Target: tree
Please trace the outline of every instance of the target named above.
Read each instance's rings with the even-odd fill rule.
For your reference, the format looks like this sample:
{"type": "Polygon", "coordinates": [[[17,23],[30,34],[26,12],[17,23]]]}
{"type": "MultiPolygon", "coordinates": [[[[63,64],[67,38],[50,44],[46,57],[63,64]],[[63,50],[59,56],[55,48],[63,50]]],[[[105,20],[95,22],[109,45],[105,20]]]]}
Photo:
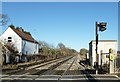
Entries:
{"type": "Polygon", "coordinates": [[[39,54],[40,53],[44,55],[54,55],[55,54],[55,50],[53,45],[46,43],[48,42],[43,41],[39,41],[39,43],[41,47],[39,50],[39,54]]]}
{"type": "Polygon", "coordinates": [[[9,15],[4,14],[0,14],[0,26],[5,26],[8,22],[10,20],[8,16],[9,15]]]}
{"type": "Polygon", "coordinates": [[[84,57],[86,57],[86,55],[88,52],[88,50],[84,48],[83,48],[81,49],[80,50],[80,55],[84,57]]]}
{"type": "Polygon", "coordinates": [[[18,52],[18,50],[16,46],[15,48],[15,44],[11,43],[8,43],[4,46],[13,54],[17,54],[18,52]]]}
{"type": "Polygon", "coordinates": [[[65,52],[66,48],[65,45],[62,43],[58,43],[57,48],[59,49],[60,53],[60,55],[66,55],[66,50],[65,52]]]}
{"type": "Polygon", "coordinates": [[[49,49],[50,46],[47,42],[43,41],[39,41],[40,46],[43,47],[48,47],[49,49]]]}
{"type": "Polygon", "coordinates": [[[60,49],[65,49],[65,45],[63,43],[59,43],[57,47],[60,49]]]}
{"type": "Polygon", "coordinates": [[[78,53],[75,49],[71,49],[72,52],[74,53],[78,53]]]}
{"type": "Polygon", "coordinates": [[[59,57],[63,56],[74,55],[72,54],[77,53],[76,50],[65,47],[66,46],[62,43],[60,43],[56,46],[58,47],[56,49],[53,45],[46,43],[48,42],[43,41],[39,41],[40,46],[41,46],[39,50],[39,53],[45,55],[52,55],[52,57],[56,57],[54,56],[59,57]]]}
{"type": "Polygon", "coordinates": [[[57,47],[60,51],[61,55],[68,56],[68,55],[72,55],[77,52],[75,51],[77,50],[71,49],[67,47],[62,43],[59,43],[57,46],[57,47]]]}

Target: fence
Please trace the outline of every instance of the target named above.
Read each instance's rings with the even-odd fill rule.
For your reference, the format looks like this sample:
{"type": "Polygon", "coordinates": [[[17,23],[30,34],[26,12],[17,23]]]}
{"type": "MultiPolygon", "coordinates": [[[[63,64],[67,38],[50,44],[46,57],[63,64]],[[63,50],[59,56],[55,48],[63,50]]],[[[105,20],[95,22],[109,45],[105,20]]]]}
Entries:
{"type": "Polygon", "coordinates": [[[116,72],[120,72],[120,51],[118,51],[117,54],[117,56],[115,60],[116,60],[116,72]]]}

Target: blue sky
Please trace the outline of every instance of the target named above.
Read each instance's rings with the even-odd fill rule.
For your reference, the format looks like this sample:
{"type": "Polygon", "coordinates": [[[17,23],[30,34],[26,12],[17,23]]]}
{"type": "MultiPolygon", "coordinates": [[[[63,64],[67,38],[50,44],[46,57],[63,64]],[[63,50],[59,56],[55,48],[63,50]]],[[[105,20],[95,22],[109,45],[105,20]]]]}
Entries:
{"type": "MultiPolygon", "coordinates": [[[[107,30],[104,32],[99,32],[99,39],[110,40],[116,40],[118,37],[118,3],[116,2],[102,2],[104,3],[98,2],[84,2],[86,3],[80,2],[68,2],[64,3],[60,2],[50,2],[46,3],[40,2],[30,2],[32,3],[26,2],[4,2],[2,5],[2,9],[4,14],[7,14],[10,18],[8,25],[12,23],[13,24],[16,26],[20,26],[24,28],[27,31],[31,32],[32,36],[39,41],[45,41],[56,46],[57,44],[62,42],[63,43],[68,47],[76,49],[78,52],[80,49],[81,48],[85,48],[89,49],[89,43],[90,41],[95,39],[95,23],[96,21],[101,22],[107,22],[107,30]]],[[[7,25],[3,28],[3,32],[6,28],[7,30],[7,25]]]]}

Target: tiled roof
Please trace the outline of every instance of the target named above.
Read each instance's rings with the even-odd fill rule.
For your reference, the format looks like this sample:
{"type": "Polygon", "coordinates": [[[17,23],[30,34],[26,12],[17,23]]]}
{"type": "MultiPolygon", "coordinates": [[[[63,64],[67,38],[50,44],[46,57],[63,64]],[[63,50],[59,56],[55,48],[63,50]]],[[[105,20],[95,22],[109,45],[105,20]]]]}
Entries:
{"type": "Polygon", "coordinates": [[[35,43],[33,42],[38,43],[32,36],[19,30],[17,29],[12,28],[10,27],[13,31],[19,35],[23,40],[29,41],[35,43]]]}

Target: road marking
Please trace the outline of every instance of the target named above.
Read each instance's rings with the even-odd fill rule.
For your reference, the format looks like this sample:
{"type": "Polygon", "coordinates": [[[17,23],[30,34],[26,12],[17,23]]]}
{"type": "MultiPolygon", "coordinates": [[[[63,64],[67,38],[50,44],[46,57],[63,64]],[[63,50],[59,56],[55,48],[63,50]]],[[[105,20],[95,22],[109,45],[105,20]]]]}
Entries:
{"type": "Polygon", "coordinates": [[[8,78],[10,77],[6,78],[1,78],[1,80],[13,80],[13,78],[8,78]]]}
{"type": "Polygon", "coordinates": [[[26,76],[30,74],[31,73],[26,73],[21,75],[26,75],[26,76]]]}
{"type": "MultiPolygon", "coordinates": [[[[42,77],[44,78],[40,77],[42,78],[3,78],[0,80],[58,80],[58,77],[49,78],[45,77],[47,78],[42,77]]],[[[119,80],[115,78],[108,78],[110,79],[106,78],[87,78],[89,79],[83,78],[71,78],[73,77],[69,78],[70,77],[66,78],[62,78],[59,80],[119,80]]]]}
{"type": "Polygon", "coordinates": [[[120,81],[120,77],[116,75],[114,76],[117,77],[120,81]]]}
{"type": "MultiPolygon", "coordinates": [[[[12,75],[9,77],[4,77],[0,79],[5,80],[59,80],[57,79],[61,76],[59,75],[41,75],[39,78],[39,75],[25,75],[27,76],[23,75],[12,75]],[[14,76],[16,77],[13,77],[14,76]],[[19,76],[19,77],[18,78],[18,76],[19,76]],[[21,76],[21,77],[20,78],[20,76],[21,76]],[[23,76],[23,77],[22,78],[22,76],[23,76]]],[[[63,80],[120,80],[120,78],[116,75],[111,75],[109,76],[115,76],[115,78],[113,77],[112,78],[106,77],[108,78],[104,77],[106,78],[103,77],[99,78],[101,77],[96,77],[90,78],[84,77],[84,73],[83,75],[65,75],[60,79],[63,80]]],[[[100,75],[99,74],[99,76],[100,76],[100,75]]],[[[108,76],[108,75],[107,74],[107,76],[108,76]]]]}

